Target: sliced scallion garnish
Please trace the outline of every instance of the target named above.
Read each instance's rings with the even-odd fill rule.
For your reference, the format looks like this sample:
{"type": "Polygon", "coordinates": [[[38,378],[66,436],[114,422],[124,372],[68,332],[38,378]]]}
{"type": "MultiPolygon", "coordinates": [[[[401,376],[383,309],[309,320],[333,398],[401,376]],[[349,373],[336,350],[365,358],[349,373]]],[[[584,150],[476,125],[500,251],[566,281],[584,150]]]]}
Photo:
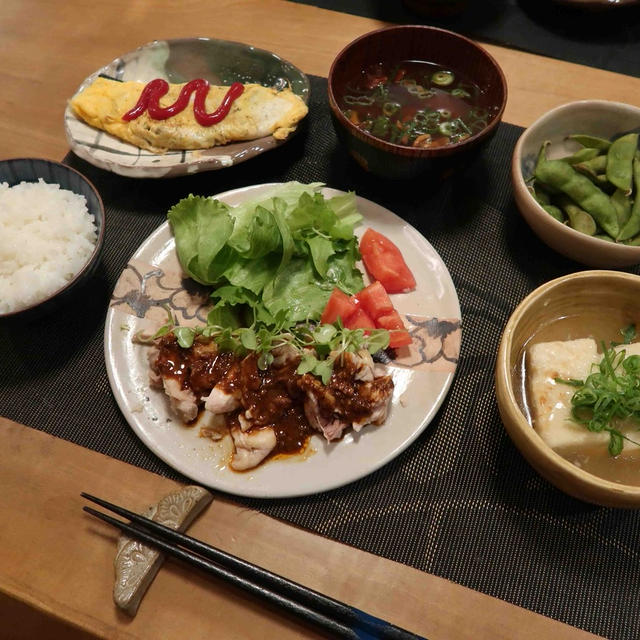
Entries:
{"type": "MultiPolygon", "coordinates": [[[[636,355],[627,356],[624,349],[617,351],[612,347],[608,348],[602,342],[603,354],[602,360],[592,373],[584,380],[565,379],[557,378],[556,382],[572,386],[576,388],[571,400],[572,406],[571,415],[572,419],[594,433],[608,432],[609,436],[608,452],[612,456],[618,456],[622,451],[625,440],[640,446],[640,442],[633,440],[619,431],[620,422],[625,421],[633,421],[640,427],[640,356],[636,355]]],[[[625,340],[635,338],[635,327],[631,328],[627,327],[622,333],[625,340]]]]}

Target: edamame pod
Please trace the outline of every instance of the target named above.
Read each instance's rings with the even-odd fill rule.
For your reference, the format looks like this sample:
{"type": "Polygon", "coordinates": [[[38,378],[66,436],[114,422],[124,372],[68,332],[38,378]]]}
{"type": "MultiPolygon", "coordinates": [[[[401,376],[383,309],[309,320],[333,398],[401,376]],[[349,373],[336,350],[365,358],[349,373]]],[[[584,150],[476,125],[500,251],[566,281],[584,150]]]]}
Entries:
{"type": "Polygon", "coordinates": [[[547,204],[549,205],[542,205],[543,208],[547,213],[560,222],[564,223],[565,217],[560,208],[554,205],[547,204]]]}
{"type": "Polygon", "coordinates": [[[534,188],[534,196],[538,202],[542,205],[547,205],[551,204],[550,197],[545,191],[539,188],[534,188]]]}
{"type": "Polygon", "coordinates": [[[593,172],[589,170],[585,170],[581,163],[578,164],[573,167],[580,173],[584,175],[592,181],[596,185],[600,188],[607,193],[612,193],[616,188],[608,182],[605,174],[598,174],[593,172]]]}
{"type": "Polygon", "coordinates": [[[592,159],[582,162],[575,165],[575,168],[583,172],[588,173],[595,175],[601,174],[606,171],[607,159],[607,155],[599,155],[592,159]]]}
{"type": "Polygon", "coordinates": [[[606,234],[596,234],[592,237],[602,240],[613,243],[615,242],[611,237],[606,234]]]}
{"type": "Polygon", "coordinates": [[[542,163],[547,161],[546,153],[548,147],[551,143],[548,139],[542,143],[542,144],[537,157],[536,164],[534,170],[534,176],[538,168],[542,163]]]}
{"type": "Polygon", "coordinates": [[[632,163],[637,149],[638,141],[638,133],[630,133],[615,140],[611,145],[607,153],[607,161],[606,176],[609,181],[618,188],[623,190],[626,194],[630,194],[632,189],[632,163]]]}
{"type": "Polygon", "coordinates": [[[542,206],[546,205],[551,204],[551,199],[549,194],[541,188],[539,184],[535,184],[535,177],[534,179],[534,183],[526,186],[528,190],[536,201],[542,206]]]}
{"type": "Polygon", "coordinates": [[[588,176],[592,181],[596,185],[603,191],[610,195],[612,193],[615,191],[615,187],[607,179],[606,174],[598,174],[594,176],[588,176]]]}
{"type": "Polygon", "coordinates": [[[593,217],[576,205],[571,203],[566,203],[563,208],[569,219],[569,226],[575,230],[590,236],[596,234],[597,226],[593,218],[593,217]]]}
{"type": "Polygon", "coordinates": [[[574,165],[595,159],[600,153],[599,149],[591,148],[584,148],[579,150],[570,156],[562,158],[562,160],[572,165],[574,165]]]}
{"type": "Polygon", "coordinates": [[[553,188],[558,189],[567,195],[586,212],[590,214],[601,228],[615,239],[619,235],[619,226],[616,211],[608,196],[586,177],[578,172],[565,162],[558,160],[548,160],[540,163],[536,168],[535,176],[540,182],[553,188]]]}
{"type": "Polygon", "coordinates": [[[628,196],[621,190],[617,189],[610,197],[612,203],[615,207],[620,228],[622,229],[629,219],[631,214],[632,203],[628,196]]]}
{"type": "Polygon", "coordinates": [[[636,190],[636,196],[632,207],[630,216],[627,222],[621,230],[617,238],[620,241],[628,240],[640,233],[640,159],[634,157],[632,168],[633,178],[636,190]]]}
{"type": "Polygon", "coordinates": [[[611,144],[609,140],[602,138],[594,136],[581,134],[574,134],[568,136],[568,138],[577,142],[587,148],[594,148],[599,150],[604,151],[608,150],[611,144]]]}

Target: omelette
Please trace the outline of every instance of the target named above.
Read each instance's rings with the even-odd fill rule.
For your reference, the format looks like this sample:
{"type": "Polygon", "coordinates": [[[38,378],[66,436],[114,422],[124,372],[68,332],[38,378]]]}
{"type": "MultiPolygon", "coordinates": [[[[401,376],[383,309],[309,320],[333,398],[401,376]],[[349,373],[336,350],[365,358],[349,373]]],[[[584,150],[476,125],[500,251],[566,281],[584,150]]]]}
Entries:
{"type": "MultiPolygon", "coordinates": [[[[184,110],[164,120],[154,120],[146,111],[135,119],[126,122],[122,116],[135,106],[145,86],[143,82],[122,82],[98,76],[89,86],[71,98],[70,105],[75,114],[88,124],[141,148],[157,153],[163,153],[169,150],[185,150],[206,149],[227,143],[257,139],[270,135],[279,140],[285,139],[309,111],[303,100],[288,88],[280,91],[256,84],[245,84],[243,93],[234,101],[228,114],[219,122],[210,126],[203,126],[196,121],[193,108],[194,95],[184,110]]],[[[207,112],[214,112],[219,106],[230,87],[210,85],[205,104],[207,112]]],[[[169,91],[160,100],[160,107],[170,106],[177,99],[184,84],[169,84],[169,91]]]]}

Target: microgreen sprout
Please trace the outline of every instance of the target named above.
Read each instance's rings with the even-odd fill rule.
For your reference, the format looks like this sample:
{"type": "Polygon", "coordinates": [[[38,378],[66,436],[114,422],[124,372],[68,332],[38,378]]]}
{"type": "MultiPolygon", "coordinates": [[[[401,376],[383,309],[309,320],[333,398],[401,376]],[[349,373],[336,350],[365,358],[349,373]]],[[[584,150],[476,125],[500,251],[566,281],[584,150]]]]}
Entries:
{"type": "Polygon", "coordinates": [[[297,350],[301,358],[297,370],[298,374],[310,373],[320,378],[324,384],[328,383],[332,375],[334,362],[346,352],[354,353],[363,349],[373,354],[387,347],[389,343],[389,331],[382,329],[373,329],[367,333],[362,329],[348,329],[343,327],[339,321],[334,324],[304,323],[285,330],[281,328],[271,328],[261,325],[233,329],[212,324],[194,327],[180,326],[172,313],[168,311],[168,322],[159,329],[149,338],[137,336],[138,342],[151,342],[172,332],[179,345],[184,348],[190,348],[196,340],[213,340],[222,351],[230,351],[240,356],[244,356],[253,351],[258,355],[257,366],[264,371],[274,360],[273,350],[288,345],[297,350]]]}

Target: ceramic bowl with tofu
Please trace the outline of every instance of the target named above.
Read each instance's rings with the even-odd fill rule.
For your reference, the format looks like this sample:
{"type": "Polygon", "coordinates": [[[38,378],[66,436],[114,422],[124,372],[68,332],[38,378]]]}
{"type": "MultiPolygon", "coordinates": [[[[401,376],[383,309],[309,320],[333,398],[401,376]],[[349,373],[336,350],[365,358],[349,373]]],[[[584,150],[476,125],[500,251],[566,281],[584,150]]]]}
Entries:
{"type": "MultiPolygon", "coordinates": [[[[549,214],[534,197],[529,189],[540,147],[547,141],[551,143],[547,149],[547,158],[552,159],[566,158],[581,149],[581,145],[567,136],[574,134],[585,134],[611,140],[632,132],[640,132],[640,107],[606,100],[581,100],[559,106],[544,114],[526,129],[516,143],[512,157],[511,178],[515,202],[521,214],[534,233],[546,244],[558,253],[587,266],[597,268],[620,268],[640,263],[640,247],[602,239],[576,230],[566,223],[560,222],[549,214]]],[[[594,234],[605,236],[601,231],[595,230],[594,234]]],[[[637,188],[633,188],[635,193],[633,197],[637,198],[637,188]]],[[[609,189],[605,195],[611,196],[609,189]]]]}
{"type": "MultiPolygon", "coordinates": [[[[631,418],[613,420],[597,432],[576,421],[572,409],[573,396],[581,386],[576,383],[599,371],[606,350],[610,356],[624,349],[624,360],[633,355],[640,356],[640,277],[632,274],[605,270],[577,272],[551,281],[537,288],[518,305],[505,326],[498,353],[495,376],[497,404],[506,430],[516,446],[540,475],[567,494],[588,502],[611,507],[640,508],[640,443],[640,423],[631,418]]],[[[585,419],[592,415],[588,408],[579,410],[585,419]]],[[[616,372],[619,376],[624,370],[621,363],[616,372]]]]}

